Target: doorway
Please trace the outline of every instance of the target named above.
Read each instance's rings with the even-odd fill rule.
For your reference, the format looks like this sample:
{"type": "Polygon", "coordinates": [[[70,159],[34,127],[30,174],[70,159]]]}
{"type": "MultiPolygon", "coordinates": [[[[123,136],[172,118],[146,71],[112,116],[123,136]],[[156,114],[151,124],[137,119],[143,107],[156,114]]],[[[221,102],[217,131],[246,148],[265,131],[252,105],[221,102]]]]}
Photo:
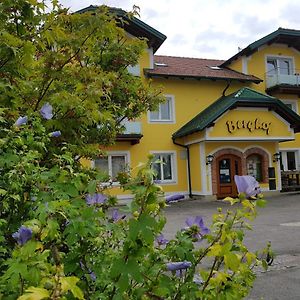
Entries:
{"type": "Polygon", "coordinates": [[[234,175],[242,175],[242,169],[241,158],[235,155],[231,154],[226,154],[221,156],[216,159],[217,175],[217,198],[220,199],[227,197],[237,197],[238,193],[234,180],[234,175]]]}

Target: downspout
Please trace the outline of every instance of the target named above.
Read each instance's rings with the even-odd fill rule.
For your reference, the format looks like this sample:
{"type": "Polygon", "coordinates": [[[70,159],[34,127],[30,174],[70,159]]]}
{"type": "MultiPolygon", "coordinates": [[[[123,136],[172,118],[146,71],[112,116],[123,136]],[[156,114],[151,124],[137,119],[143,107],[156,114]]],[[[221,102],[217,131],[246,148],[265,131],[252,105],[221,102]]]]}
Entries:
{"type": "Polygon", "coordinates": [[[227,82],[227,86],[225,88],[222,93],[222,96],[225,96],[225,93],[229,87],[231,83],[231,80],[228,80],[227,82]]]}
{"type": "Polygon", "coordinates": [[[173,137],[172,140],[174,144],[179,146],[185,148],[187,152],[187,161],[188,173],[188,177],[189,193],[189,197],[192,198],[193,198],[192,191],[191,176],[190,159],[190,153],[189,146],[177,143],[173,137]]]}

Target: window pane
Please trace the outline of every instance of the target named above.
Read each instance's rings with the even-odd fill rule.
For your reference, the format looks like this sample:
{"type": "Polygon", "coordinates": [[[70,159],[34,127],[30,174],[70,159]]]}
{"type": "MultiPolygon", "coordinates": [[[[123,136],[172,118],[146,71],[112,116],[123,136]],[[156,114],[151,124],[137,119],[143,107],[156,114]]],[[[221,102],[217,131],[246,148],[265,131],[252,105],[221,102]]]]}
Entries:
{"type": "Polygon", "coordinates": [[[268,75],[275,75],[276,73],[276,60],[272,59],[268,59],[267,62],[267,67],[268,75]]]}
{"type": "Polygon", "coordinates": [[[150,120],[159,120],[159,112],[157,111],[151,111],[150,114],[150,120]]]}
{"type": "Polygon", "coordinates": [[[125,170],[125,156],[123,155],[121,156],[113,156],[111,157],[112,163],[112,174],[111,174],[113,179],[115,179],[118,173],[126,171],[125,170]]]}
{"type": "Polygon", "coordinates": [[[155,179],[158,180],[162,180],[161,168],[161,164],[159,163],[154,163],[153,166],[154,171],[155,169],[156,174],[155,179]]]}
{"type": "Polygon", "coordinates": [[[285,105],[291,109],[292,111],[293,109],[293,105],[290,103],[285,103],[285,105]]]}
{"type": "Polygon", "coordinates": [[[291,73],[291,64],[289,60],[285,59],[279,59],[279,73],[283,75],[290,75],[291,73]]]}
{"type": "Polygon", "coordinates": [[[246,161],[247,167],[247,174],[254,177],[258,182],[262,182],[262,161],[261,156],[255,154],[249,156],[246,161]]]}
{"type": "Polygon", "coordinates": [[[287,160],[288,170],[295,170],[296,168],[295,153],[296,152],[287,152],[287,160]]]}
{"type": "Polygon", "coordinates": [[[164,164],[163,165],[163,179],[166,180],[172,180],[172,172],[171,159],[171,155],[167,154],[163,154],[165,155],[162,155],[162,159],[164,164]]]}
{"type": "Polygon", "coordinates": [[[109,172],[108,167],[108,157],[105,157],[97,159],[95,161],[95,167],[103,172],[107,172],[107,173],[109,172]]]}
{"type": "Polygon", "coordinates": [[[230,164],[230,159],[224,159],[219,162],[219,173],[220,183],[230,183],[231,181],[230,164]]]}
{"type": "Polygon", "coordinates": [[[164,120],[169,120],[171,119],[170,112],[170,101],[168,98],[165,103],[161,103],[160,105],[161,115],[161,119],[164,120]]]}

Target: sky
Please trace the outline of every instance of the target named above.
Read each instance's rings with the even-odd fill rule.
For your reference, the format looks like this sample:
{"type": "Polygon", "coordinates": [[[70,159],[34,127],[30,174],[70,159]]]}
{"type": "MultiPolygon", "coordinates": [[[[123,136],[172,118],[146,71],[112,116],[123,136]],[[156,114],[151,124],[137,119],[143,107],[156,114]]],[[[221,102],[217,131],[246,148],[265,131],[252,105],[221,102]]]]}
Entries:
{"type": "Polygon", "coordinates": [[[251,43],[276,30],[280,27],[300,30],[300,0],[294,0],[184,0],[79,0],[60,0],[61,4],[73,11],[92,5],[107,5],[121,8],[128,11],[132,10],[133,5],[139,6],[140,10],[140,19],[144,22],[167,36],[167,39],[158,50],[155,54],[162,55],[219,59],[228,59],[238,52],[239,48],[244,48],[251,43]]]}

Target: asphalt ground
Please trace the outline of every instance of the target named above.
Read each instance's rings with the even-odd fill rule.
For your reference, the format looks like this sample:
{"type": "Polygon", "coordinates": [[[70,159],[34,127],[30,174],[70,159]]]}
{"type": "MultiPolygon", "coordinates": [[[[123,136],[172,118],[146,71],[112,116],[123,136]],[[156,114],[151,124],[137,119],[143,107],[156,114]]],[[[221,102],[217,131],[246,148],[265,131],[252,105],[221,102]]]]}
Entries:
{"type": "MultiPolygon", "coordinates": [[[[252,223],[253,227],[253,231],[246,231],[245,239],[245,243],[251,251],[263,249],[270,240],[272,248],[276,256],[272,265],[267,271],[260,269],[256,269],[257,277],[254,286],[247,298],[249,300],[259,299],[270,300],[300,300],[300,193],[284,193],[268,198],[266,208],[259,208],[257,217],[252,223]]],[[[170,204],[165,210],[167,221],[164,231],[165,237],[170,239],[174,237],[177,231],[184,227],[187,217],[199,215],[203,217],[205,224],[209,225],[211,222],[211,216],[217,212],[218,207],[222,207],[224,211],[230,208],[229,204],[219,201],[206,201],[199,199],[197,200],[186,200],[179,202],[170,204]]]]}

